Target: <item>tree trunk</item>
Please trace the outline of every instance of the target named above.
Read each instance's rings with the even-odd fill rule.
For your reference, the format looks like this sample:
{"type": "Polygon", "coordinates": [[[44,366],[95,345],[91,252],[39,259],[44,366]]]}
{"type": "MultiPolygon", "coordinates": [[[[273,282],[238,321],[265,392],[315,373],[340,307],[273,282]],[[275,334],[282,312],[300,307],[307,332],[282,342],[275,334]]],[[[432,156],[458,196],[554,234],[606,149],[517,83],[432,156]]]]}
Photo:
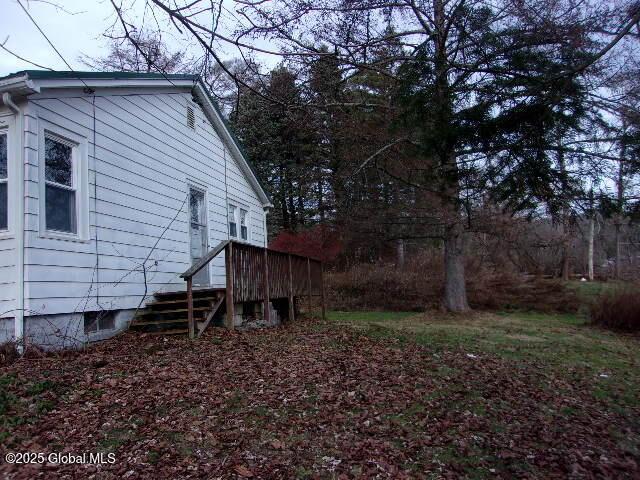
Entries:
{"type": "Polygon", "coordinates": [[[321,174],[319,174],[319,178],[317,186],[318,186],[317,190],[318,200],[318,212],[320,220],[320,224],[323,225],[325,224],[325,212],[324,197],[323,180],[321,174]]]}
{"type": "Polygon", "coordinates": [[[286,179],[284,165],[280,164],[279,168],[280,172],[280,182],[279,189],[280,205],[282,217],[282,226],[285,230],[289,230],[291,228],[291,224],[287,204],[286,179]]]}
{"type": "Polygon", "coordinates": [[[445,278],[444,307],[449,311],[456,312],[464,312],[470,309],[467,301],[465,275],[464,260],[464,234],[462,226],[457,223],[447,229],[444,240],[445,278]]]}
{"type": "Polygon", "coordinates": [[[594,248],[595,226],[595,219],[593,213],[589,220],[588,243],[588,277],[589,281],[593,281],[595,277],[594,276],[594,248]]]}
{"type": "Polygon", "coordinates": [[[287,187],[287,200],[288,208],[290,219],[290,229],[295,232],[298,226],[298,215],[296,211],[295,204],[294,194],[293,189],[293,185],[289,179],[287,187]]]}
{"type": "MultiPolygon", "coordinates": [[[[571,232],[569,214],[569,199],[570,193],[566,178],[567,174],[564,154],[561,149],[558,153],[558,162],[561,174],[561,196],[562,206],[560,210],[560,224],[562,231],[562,240],[561,247],[562,251],[561,270],[561,279],[565,282],[569,280],[570,272],[570,262],[571,232]]],[[[562,147],[562,137],[559,133],[558,145],[562,147]]]]}
{"type": "MultiPolygon", "coordinates": [[[[624,208],[625,180],[625,169],[624,169],[626,158],[626,141],[623,140],[621,148],[621,156],[618,162],[618,168],[616,184],[617,196],[617,212],[614,220],[615,228],[615,279],[620,281],[621,277],[621,225],[623,220],[624,208]]],[[[623,132],[626,132],[627,127],[625,122],[623,120],[623,132]]]]}
{"type": "Polygon", "coordinates": [[[621,277],[621,236],[620,234],[621,226],[618,220],[616,220],[615,227],[615,279],[620,281],[621,277]]]}
{"type": "Polygon", "coordinates": [[[396,244],[397,254],[397,267],[401,269],[402,268],[404,267],[405,263],[405,248],[404,239],[398,239],[396,244]]]}
{"type": "Polygon", "coordinates": [[[458,166],[455,151],[455,139],[451,137],[453,104],[449,81],[449,64],[447,48],[447,19],[445,13],[445,0],[433,0],[434,22],[434,61],[435,87],[433,107],[436,120],[434,125],[429,127],[441,132],[441,144],[437,150],[442,167],[441,180],[441,188],[445,219],[444,246],[444,257],[445,283],[443,305],[449,312],[464,312],[469,310],[466,292],[464,261],[464,229],[460,216],[460,186],[458,166]]]}
{"type": "Polygon", "coordinates": [[[568,233],[565,228],[564,237],[562,243],[562,256],[561,277],[563,281],[568,281],[570,276],[570,239],[568,233]]]}

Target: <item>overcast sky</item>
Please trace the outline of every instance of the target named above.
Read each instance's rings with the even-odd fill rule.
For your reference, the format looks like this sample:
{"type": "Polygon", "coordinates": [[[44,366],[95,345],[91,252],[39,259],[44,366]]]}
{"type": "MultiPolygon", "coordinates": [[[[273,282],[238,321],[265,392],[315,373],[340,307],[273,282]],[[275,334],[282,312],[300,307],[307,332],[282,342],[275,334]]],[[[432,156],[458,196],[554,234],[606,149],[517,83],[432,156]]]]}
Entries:
{"type": "MultiPolygon", "coordinates": [[[[60,10],[48,3],[22,0],[27,9],[63,56],[75,70],[85,69],[78,58],[81,54],[98,55],[104,52],[106,44],[102,34],[114,19],[112,7],[108,0],[54,0],[71,14],[60,10]]],[[[59,58],[20,7],[16,0],[0,0],[0,42],[17,54],[40,65],[59,70],[68,70],[63,61],[59,58]]],[[[0,48],[0,77],[19,70],[38,68],[16,58],[0,48]]]]}
{"type": "MultiPolygon", "coordinates": [[[[117,19],[110,0],[20,0],[31,15],[74,70],[87,70],[80,60],[82,54],[93,56],[105,56],[109,41],[102,35],[117,19]]],[[[57,70],[68,70],[67,66],[58,56],[19,5],[17,0],[0,0],[0,43],[13,52],[37,64],[57,70]]],[[[20,70],[37,68],[0,49],[0,77],[20,70]]],[[[172,50],[187,50],[196,55],[202,53],[197,49],[188,48],[193,39],[186,40],[174,36],[169,26],[168,33],[163,38],[172,50]]],[[[128,0],[127,4],[132,8],[125,13],[127,18],[139,26],[144,18],[144,0],[128,0]]],[[[233,5],[229,1],[229,7],[225,7],[221,24],[231,26],[234,21],[230,16],[233,5]]],[[[235,52],[225,50],[225,46],[218,45],[219,50],[224,58],[236,57],[235,52]]]]}

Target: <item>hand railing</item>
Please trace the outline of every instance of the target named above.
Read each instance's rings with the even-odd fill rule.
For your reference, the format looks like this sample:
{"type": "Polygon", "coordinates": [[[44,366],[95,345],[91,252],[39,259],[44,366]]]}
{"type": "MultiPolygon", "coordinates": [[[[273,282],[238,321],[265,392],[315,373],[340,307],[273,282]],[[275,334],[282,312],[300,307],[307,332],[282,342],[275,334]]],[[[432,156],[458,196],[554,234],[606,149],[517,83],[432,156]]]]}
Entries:
{"type": "Polygon", "coordinates": [[[294,296],[304,295],[308,296],[308,310],[312,309],[312,298],[314,294],[321,297],[322,315],[324,319],[326,314],[323,264],[319,260],[272,250],[244,243],[227,240],[221,242],[181,275],[187,282],[188,321],[190,338],[195,338],[195,326],[193,312],[193,276],[207,265],[223,251],[225,251],[226,307],[226,317],[225,326],[232,330],[234,326],[234,308],[236,302],[255,301],[263,301],[264,320],[268,323],[270,319],[270,298],[288,298],[288,319],[293,320],[295,315],[294,306],[294,296]]]}
{"type": "Polygon", "coordinates": [[[213,249],[208,252],[198,261],[182,274],[179,276],[187,281],[187,294],[188,316],[188,322],[189,338],[195,338],[195,324],[193,314],[193,276],[205,267],[230,244],[229,240],[221,242],[213,249]]]}

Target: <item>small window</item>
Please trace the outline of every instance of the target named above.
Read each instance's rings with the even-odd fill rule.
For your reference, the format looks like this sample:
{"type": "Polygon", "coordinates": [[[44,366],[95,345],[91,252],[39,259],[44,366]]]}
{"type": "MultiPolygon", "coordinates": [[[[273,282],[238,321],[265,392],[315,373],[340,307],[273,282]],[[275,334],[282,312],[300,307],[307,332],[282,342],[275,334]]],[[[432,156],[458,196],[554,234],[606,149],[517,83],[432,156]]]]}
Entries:
{"type": "Polygon", "coordinates": [[[190,129],[195,130],[195,113],[193,108],[191,105],[187,105],[187,113],[186,117],[187,125],[190,129]]]}
{"type": "Polygon", "coordinates": [[[248,218],[248,211],[244,209],[240,208],[240,227],[241,237],[244,241],[248,239],[248,228],[247,224],[248,218]]]}
{"type": "Polygon", "coordinates": [[[8,140],[6,131],[0,131],[0,230],[8,230],[8,140]]]}
{"type": "Polygon", "coordinates": [[[115,311],[93,311],[93,312],[84,312],[84,330],[85,334],[94,333],[105,330],[113,330],[115,327],[115,311]]]}
{"type": "Polygon", "coordinates": [[[236,216],[237,208],[235,205],[229,204],[228,207],[229,229],[229,236],[237,238],[237,223],[236,216]]]}
{"type": "Polygon", "coordinates": [[[47,230],[77,234],[76,195],[76,187],[74,179],[74,172],[73,151],[75,146],[64,140],[46,135],[45,140],[45,222],[47,230]]]}

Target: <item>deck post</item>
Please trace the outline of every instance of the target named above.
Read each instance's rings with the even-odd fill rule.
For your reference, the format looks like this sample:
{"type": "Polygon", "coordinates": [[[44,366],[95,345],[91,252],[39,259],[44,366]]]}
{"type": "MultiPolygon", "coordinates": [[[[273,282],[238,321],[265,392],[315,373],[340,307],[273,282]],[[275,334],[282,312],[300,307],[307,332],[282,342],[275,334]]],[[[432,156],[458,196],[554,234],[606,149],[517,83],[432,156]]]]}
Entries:
{"type": "Polygon", "coordinates": [[[289,296],[288,299],[289,321],[293,321],[295,318],[294,297],[293,286],[292,263],[291,256],[292,255],[288,254],[288,286],[289,284],[288,292],[289,296]]]}
{"type": "Polygon", "coordinates": [[[232,260],[233,250],[233,242],[229,242],[226,248],[225,257],[226,283],[226,327],[231,330],[234,328],[234,293],[233,291],[234,281],[233,258],[232,260]]]}
{"type": "Polygon", "coordinates": [[[270,288],[269,277],[268,254],[268,250],[266,247],[264,250],[263,262],[264,262],[263,270],[264,280],[264,299],[263,314],[264,320],[268,325],[270,322],[270,288]]]}
{"type": "Polygon", "coordinates": [[[326,299],[325,294],[324,273],[324,262],[320,262],[321,270],[321,297],[322,319],[326,321],[326,299]]]}
{"type": "Polygon", "coordinates": [[[193,312],[193,297],[192,280],[191,276],[187,278],[187,293],[188,315],[188,331],[190,340],[195,338],[195,328],[193,312]]]}
{"type": "Polygon", "coordinates": [[[312,293],[311,274],[310,259],[311,258],[307,257],[307,274],[308,306],[308,315],[311,316],[312,310],[312,293]]]}

